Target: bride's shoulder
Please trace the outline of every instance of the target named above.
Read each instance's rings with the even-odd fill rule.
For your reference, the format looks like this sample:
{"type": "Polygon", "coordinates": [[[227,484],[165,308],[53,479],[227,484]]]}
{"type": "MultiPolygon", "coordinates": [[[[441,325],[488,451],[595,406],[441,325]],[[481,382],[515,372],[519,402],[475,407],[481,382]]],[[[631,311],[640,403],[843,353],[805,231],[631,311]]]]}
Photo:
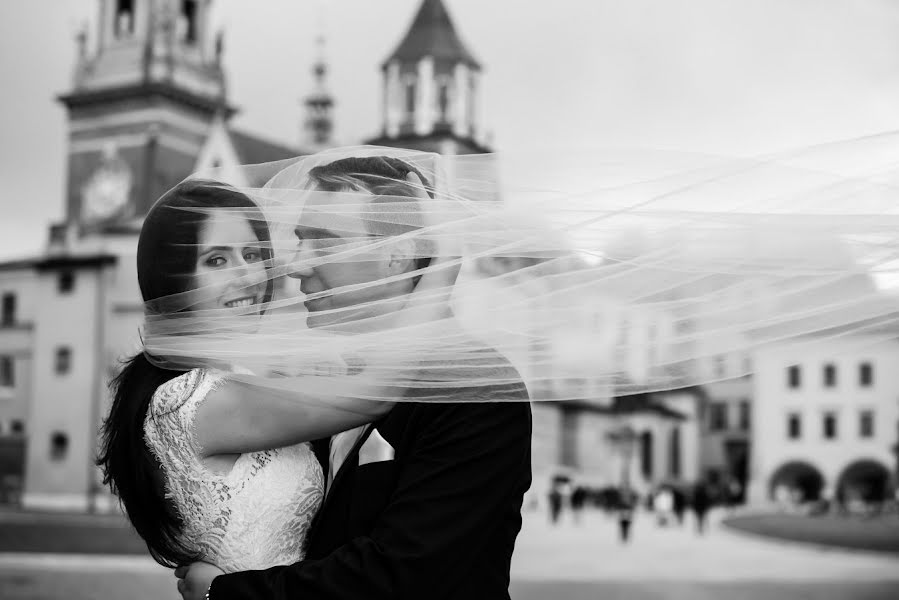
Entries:
{"type": "Polygon", "coordinates": [[[151,416],[158,416],[176,410],[185,404],[189,399],[197,397],[205,397],[223,378],[223,374],[216,370],[205,368],[196,368],[188,371],[169,380],[158,387],[154,393],[151,401],[150,412],[151,416]]]}

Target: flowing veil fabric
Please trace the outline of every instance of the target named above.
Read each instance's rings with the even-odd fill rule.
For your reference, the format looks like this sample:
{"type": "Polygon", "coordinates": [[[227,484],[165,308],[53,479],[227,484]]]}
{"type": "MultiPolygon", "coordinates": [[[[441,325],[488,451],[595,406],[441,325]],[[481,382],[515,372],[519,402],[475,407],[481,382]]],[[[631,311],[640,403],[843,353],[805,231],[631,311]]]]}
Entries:
{"type": "MultiPolygon", "coordinates": [[[[245,194],[259,206],[272,235],[265,273],[276,290],[270,299],[238,308],[192,311],[193,291],[148,303],[142,339],[153,362],[170,368],[225,367],[248,385],[316,394],[353,393],[363,381],[371,399],[511,401],[500,390],[512,377],[485,349],[495,348],[518,369],[535,401],[621,396],[704,384],[717,378],[705,365],[713,357],[729,353],[747,356],[769,344],[804,344],[837,337],[865,347],[894,341],[899,331],[899,211],[895,196],[899,172],[899,134],[891,133],[762,157],[736,158],[633,149],[455,156],[379,147],[340,148],[276,163],[212,170],[192,176],[245,194]],[[289,275],[323,268],[371,266],[371,276],[341,286],[311,290],[289,275]],[[413,268],[401,273],[377,271],[393,256],[416,261],[413,268]],[[315,179],[339,161],[350,167],[332,173],[329,186],[315,179]],[[413,281],[418,286],[410,296],[386,293],[413,281]],[[490,387],[494,392],[462,394],[490,387]]],[[[219,219],[220,210],[186,211],[184,218],[219,219]]]]}

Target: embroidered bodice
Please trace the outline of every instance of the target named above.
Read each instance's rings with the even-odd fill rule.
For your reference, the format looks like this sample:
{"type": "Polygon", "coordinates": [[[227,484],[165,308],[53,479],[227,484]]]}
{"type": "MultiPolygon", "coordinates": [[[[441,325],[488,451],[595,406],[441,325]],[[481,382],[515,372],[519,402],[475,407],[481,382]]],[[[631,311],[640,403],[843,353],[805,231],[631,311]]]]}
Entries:
{"type": "Polygon", "coordinates": [[[323,496],[323,479],[321,468],[308,443],[240,455],[228,473],[215,473],[202,463],[194,425],[198,407],[223,380],[222,373],[207,369],[194,369],[159,386],[152,399],[143,431],[149,446],[161,464],[165,477],[167,493],[184,521],[184,543],[227,572],[265,568],[297,562],[303,558],[306,536],[323,496]]]}

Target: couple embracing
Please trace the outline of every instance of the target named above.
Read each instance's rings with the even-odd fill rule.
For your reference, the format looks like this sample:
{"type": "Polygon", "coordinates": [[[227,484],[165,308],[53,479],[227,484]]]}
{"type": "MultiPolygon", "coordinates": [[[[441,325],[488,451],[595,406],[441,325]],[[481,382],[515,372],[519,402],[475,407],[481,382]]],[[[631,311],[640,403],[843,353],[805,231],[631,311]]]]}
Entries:
{"type": "Polygon", "coordinates": [[[521,521],[522,499],[531,482],[531,418],[526,389],[515,369],[500,353],[455,327],[446,296],[453,286],[455,269],[417,236],[422,222],[407,217],[435,200],[433,179],[405,156],[369,153],[320,159],[289,185],[304,194],[303,208],[291,217],[295,249],[282,249],[271,214],[282,214],[238,188],[208,179],[188,179],[161,197],[144,220],[138,248],[138,277],[150,328],[177,342],[179,350],[160,351],[145,330],[145,348],[126,363],[114,382],[114,401],[105,425],[99,462],[132,523],[158,562],[176,569],[177,589],[185,600],[266,599],[508,598],[510,562],[521,521]],[[347,369],[358,376],[333,379],[295,371],[330,344],[369,349],[347,369]],[[297,365],[282,353],[283,372],[261,373],[250,358],[255,339],[283,341],[295,353],[297,365]],[[284,313],[297,280],[305,302],[305,323],[291,331],[284,313]],[[393,331],[415,336],[415,352],[397,353],[393,331]],[[223,331],[213,360],[197,340],[210,339],[210,331],[223,331]],[[468,383],[458,383],[466,369],[472,374],[468,383]]]}

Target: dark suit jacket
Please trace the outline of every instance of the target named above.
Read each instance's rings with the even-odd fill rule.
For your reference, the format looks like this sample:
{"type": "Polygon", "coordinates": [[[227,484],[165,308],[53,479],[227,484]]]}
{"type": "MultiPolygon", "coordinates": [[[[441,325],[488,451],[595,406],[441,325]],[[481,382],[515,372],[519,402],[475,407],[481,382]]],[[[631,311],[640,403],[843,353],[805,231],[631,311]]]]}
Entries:
{"type": "MultiPolygon", "coordinates": [[[[306,560],[290,566],[217,576],[209,594],[212,600],[420,599],[508,599],[509,573],[515,538],[520,530],[522,497],[531,484],[531,412],[527,401],[499,403],[399,403],[387,416],[368,428],[340,469],[310,532],[306,560]],[[394,460],[358,465],[359,450],[374,430],[395,449],[394,460]]],[[[516,372],[515,381],[488,389],[474,388],[468,394],[514,396],[526,401],[528,395],[516,372]]],[[[316,445],[317,454],[327,469],[327,440],[316,445]]]]}

